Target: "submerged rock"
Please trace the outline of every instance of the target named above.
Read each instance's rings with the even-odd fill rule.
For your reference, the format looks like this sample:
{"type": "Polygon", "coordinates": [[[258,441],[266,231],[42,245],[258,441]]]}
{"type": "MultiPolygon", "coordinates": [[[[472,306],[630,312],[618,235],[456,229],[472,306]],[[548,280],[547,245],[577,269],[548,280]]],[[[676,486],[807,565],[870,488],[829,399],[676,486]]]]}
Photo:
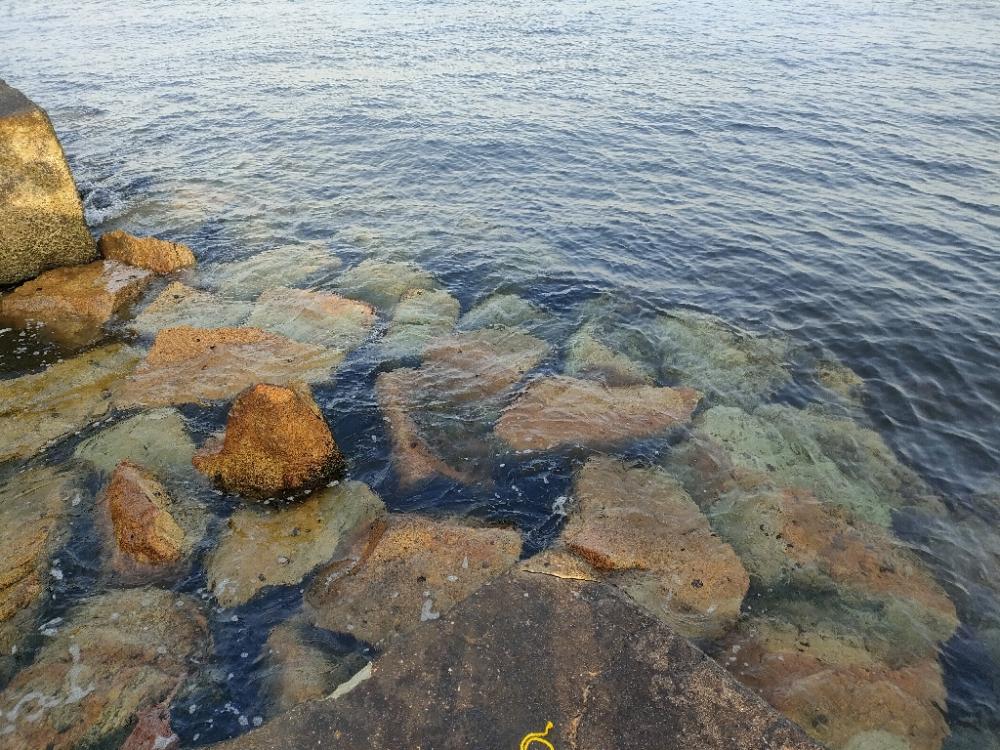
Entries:
{"type": "Polygon", "coordinates": [[[429,345],[436,340],[447,335],[453,330],[458,319],[460,307],[458,300],[443,290],[432,290],[414,289],[405,293],[396,307],[395,312],[387,333],[381,344],[382,355],[388,359],[397,359],[420,356],[429,345]]]}
{"type": "Polygon", "coordinates": [[[155,468],[158,472],[173,475],[177,475],[190,472],[195,446],[188,433],[184,421],[179,412],[171,408],[163,408],[136,415],[104,429],[80,443],[74,452],[75,459],[91,464],[99,472],[110,474],[121,460],[129,460],[141,465],[155,468]]]}
{"type": "Polygon", "coordinates": [[[0,285],[9,285],[31,278],[50,268],[89,262],[96,257],[95,243],[87,227],[79,195],[63,151],[47,114],[20,92],[0,80],[0,182],[0,285]]]}
{"type": "Polygon", "coordinates": [[[211,441],[193,457],[194,466],[224,490],[255,501],[303,494],[343,475],[346,465],[327,424],[307,385],[296,383],[291,387],[263,384],[252,386],[239,395],[229,412],[224,437],[221,442],[211,441]]]}
{"type": "Polygon", "coordinates": [[[509,294],[497,294],[483,301],[463,315],[458,324],[460,330],[469,331],[488,328],[497,328],[520,329],[530,332],[549,321],[551,316],[539,307],[517,295],[509,294]]]}
{"type": "MultiPolygon", "coordinates": [[[[371,677],[336,699],[306,702],[252,732],[220,746],[220,750],[262,750],[280,747],[320,747],[335,737],[342,747],[382,750],[422,747],[461,750],[472,747],[515,748],[532,732],[545,737],[556,749],[667,748],[674,750],[820,750],[803,732],[768,707],[759,697],[735,683],[718,665],[662,623],[624,601],[605,585],[513,572],[481,588],[430,627],[420,628],[393,644],[376,663],[371,677]]],[[[534,741],[531,750],[544,744],[534,741]]]]}
{"type": "Polygon", "coordinates": [[[645,608],[690,638],[718,636],[735,622],[750,580],[734,550],[714,535],[705,516],[676,481],[658,468],[629,468],[616,458],[594,457],[583,467],[574,483],[575,506],[562,533],[562,544],[600,573],[602,578],[620,587],[645,608]]]}
{"type": "Polygon", "coordinates": [[[625,355],[615,351],[598,339],[594,325],[585,325],[570,339],[564,369],[568,375],[594,379],[611,386],[650,385],[654,384],[654,378],[645,366],[625,355]]]}
{"type": "Polygon", "coordinates": [[[882,732],[902,740],[908,750],[939,750],[949,731],[944,717],[946,694],[939,666],[935,657],[895,670],[877,660],[863,647],[828,633],[814,631],[772,618],[754,618],[745,623],[739,633],[724,641],[716,658],[743,683],[761,692],[770,703],[799,724],[815,738],[834,750],[840,750],[871,741],[873,732],[882,732]]]}
{"type": "Polygon", "coordinates": [[[439,285],[431,274],[410,263],[381,261],[369,259],[346,271],[338,278],[337,289],[346,297],[363,300],[385,310],[391,310],[409,290],[433,290],[439,285]]]}
{"type": "Polygon", "coordinates": [[[548,354],[548,346],[540,340],[522,333],[493,330],[457,334],[438,340],[424,352],[424,365],[417,369],[399,369],[379,375],[376,386],[380,407],[389,424],[393,445],[393,461],[402,486],[407,487],[439,475],[461,482],[469,482],[484,473],[485,466],[496,452],[492,443],[490,431],[514,385],[548,354]]]}
{"type": "Polygon", "coordinates": [[[314,243],[279,247],[258,253],[245,260],[216,265],[206,269],[204,278],[224,296],[244,300],[257,299],[263,293],[271,289],[297,286],[311,277],[327,275],[337,270],[343,263],[325,247],[314,243]]]}
{"type": "Polygon", "coordinates": [[[150,270],[159,275],[164,275],[196,264],[196,260],[192,250],[183,244],[170,242],[153,237],[138,237],[119,230],[103,234],[98,243],[98,248],[105,259],[119,261],[134,267],[150,270]]]}
{"type": "Polygon", "coordinates": [[[172,282],[127,325],[142,334],[152,335],[164,329],[185,326],[211,328],[239,325],[249,316],[251,308],[250,303],[226,298],[189,287],[179,282],[172,282]]]}
{"type": "Polygon", "coordinates": [[[246,324],[277,333],[294,340],[349,352],[365,341],[375,321],[376,311],[368,304],[344,298],[335,294],[287,288],[271,289],[260,296],[246,324]]]}
{"type": "Polygon", "coordinates": [[[221,606],[230,607],[245,603],[266,586],[297,584],[317,566],[333,561],[339,549],[346,558],[352,546],[358,539],[367,539],[372,527],[384,515],[384,504],[363,482],[343,482],[315,493],[303,501],[290,506],[271,509],[248,507],[238,509],[228,520],[227,529],[206,563],[208,583],[221,606]]]}
{"type": "Polygon", "coordinates": [[[12,750],[61,749],[117,745],[141,712],[164,701],[184,679],[195,658],[205,656],[208,635],[205,621],[190,598],[154,588],[112,592],[91,598],[67,615],[67,621],[40,651],[34,663],[19,673],[0,695],[0,733],[5,747],[12,750]]]}
{"type": "Polygon", "coordinates": [[[697,388],[705,392],[712,403],[744,405],[756,404],[791,378],[785,363],[788,355],[788,343],[783,339],[755,335],[739,330],[718,317],[690,311],[679,310],[658,318],[650,333],[660,358],[661,377],[669,381],[697,388]]]}
{"type": "Polygon", "coordinates": [[[27,640],[36,632],[35,620],[53,579],[51,560],[67,540],[69,532],[69,511],[78,491],[76,478],[70,474],[46,467],[21,472],[9,478],[0,491],[0,548],[4,551],[0,558],[0,685],[5,682],[27,640]]]}
{"type": "Polygon", "coordinates": [[[159,566],[176,562],[181,557],[185,540],[183,531],[170,513],[171,499],[166,489],[152,474],[126,459],[118,464],[104,493],[104,500],[113,527],[116,553],[124,558],[122,564],[135,563],[142,565],[159,566]]]}
{"type": "Polygon", "coordinates": [[[100,418],[106,413],[128,374],[139,361],[139,354],[133,348],[113,343],[52,365],[42,372],[0,382],[0,434],[4,435],[0,447],[0,462],[30,456],[60,437],[77,430],[100,418]]]}
{"type": "Polygon", "coordinates": [[[701,397],[699,393],[689,388],[661,388],[650,386],[633,386],[610,388],[595,382],[565,377],[544,377],[531,382],[515,403],[504,411],[497,425],[496,434],[515,450],[547,450],[563,446],[609,446],[661,433],[688,422],[701,397]]]}
{"type": "Polygon", "coordinates": [[[299,381],[312,382],[327,380],[343,358],[342,352],[292,341],[279,335],[252,328],[227,328],[205,329],[182,326],[163,330],[157,336],[145,359],[123,386],[116,402],[121,407],[145,406],[150,407],[228,399],[254,384],[263,382],[281,385],[299,381]]]}
{"type": "Polygon", "coordinates": [[[516,530],[465,526],[454,522],[400,515],[390,517],[383,534],[374,538],[362,557],[350,567],[338,562],[319,572],[306,593],[306,602],[314,622],[320,627],[347,633],[373,644],[386,642],[426,621],[436,619],[485,583],[500,576],[516,562],[521,550],[521,538],[516,530]]]}
{"type": "Polygon", "coordinates": [[[116,261],[101,261],[85,265],[58,268],[45,273],[0,298],[0,324],[18,328],[25,328],[32,324],[42,325],[41,335],[67,346],[80,347],[93,342],[101,336],[107,324],[136,301],[154,276],[148,271],[127,266],[116,261]]]}
{"type": "Polygon", "coordinates": [[[838,361],[831,359],[825,359],[816,364],[816,379],[822,386],[849,402],[860,403],[864,390],[864,380],[848,366],[838,361]]]}

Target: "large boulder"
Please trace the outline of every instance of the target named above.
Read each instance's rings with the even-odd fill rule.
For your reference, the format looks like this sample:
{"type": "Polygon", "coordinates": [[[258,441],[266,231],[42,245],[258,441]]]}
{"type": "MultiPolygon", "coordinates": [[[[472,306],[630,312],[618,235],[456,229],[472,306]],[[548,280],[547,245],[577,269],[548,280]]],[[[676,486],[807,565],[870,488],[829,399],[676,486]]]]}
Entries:
{"type": "Polygon", "coordinates": [[[255,731],[220,746],[226,750],[272,750],[289,747],[329,747],[333,741],[343,748],[466,750],[470,748],[537,748],[688,750],[820,750],[816,744],[669,627],[630,604],[605,585],[512,572],[475,592],[431,627],[425,626],[396,642],[375,663],[369,679],[363,671],[352,690],[338,689],[334,698],[303,703],[255,731]],[[531,742],[532,733],[546,740],[531,742]]]}
{"type": "Polygon", "coordinates": [[[158,589],[135,589],[108,593],[92,598],[72,611],[38,655],[33,664],[19,673],[0,695],[0,732],[4,747],[11,750],[66,749],[89,747],[118,747],[141,712],[159,704],[176,691],[196,662],[206,657],[208,638],[206,623],[193,601],[186,596],[158,589]]]}
{"type": "Polygon", "coordinates": [[[33,277],[50,268],[88,262],[96,258],[96,247],[85,221],[82,204],[63,151],[47,114],[20,92],[0,80],[0,285],[13,284],[33,277]]]}
{"type": "Polygon", "coordinates": [[[58,268],[44,273],[37,278],[23,284],[0,299],[0,324],[18,328],[25,328],[33,324],[40,326],[41,335],[66,346],[82,347],[100,338],[107,324],[130,307],[139,297],[154,277],[151,272],[114,261],[99,261],[87,265],[58,268]]]}
{"type": "Polygon", "coordinates": [[[105,259],[114,260],[136,267],[149,270],[159,275],[163,275],[195,265],[196,260],[192,250],[184,244],[170,242],[153,237],[140,237],[119,230],[101,235],[98,245],[99,250],[105,259]]]}
{"type": "Polygon", "coordinates": [[[306,384],[296,383],[292,387],[264,384],[254,385],[239,395],[230,410],[223,439],[211,441],[193,457],[194,466],[223,489],[254,501],[305,494],[344,474],[346,463],[320,410],[306,384]]]}

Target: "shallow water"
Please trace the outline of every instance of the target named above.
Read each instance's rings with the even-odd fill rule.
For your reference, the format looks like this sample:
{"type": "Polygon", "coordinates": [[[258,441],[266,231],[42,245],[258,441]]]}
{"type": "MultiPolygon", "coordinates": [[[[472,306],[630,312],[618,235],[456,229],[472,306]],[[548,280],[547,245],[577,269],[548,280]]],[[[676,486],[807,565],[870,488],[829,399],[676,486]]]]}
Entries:
{"type": "MultiPolygon", "coordinates": [[[[863,378],[866,392],[860,409],[837,402],[832,407],[876,428],[897,455],[942,497],[954,522],[914,523],[896,531],[941,559],[963,548],[962,525],[997,522],[986,500],[1000,489],[1000,8],[990,2],[918,3],[474,3],[153,3],[111,11],[99,2],[56,7],[0,2],[0,76],[47,108],[64,143],[96,232],[120,227],[189,243],[205,267],[289,243],[317,242],[351,266],[368,257],[413,261],[433,273],[467,310],[496,291],[522,295],[554,314],[553,353],[541,369],[558,370],[567,339],[595,308],[607,327],[643,332],[658,313],[679,307],[709,312],[750,331],[786,336],[795,377],[772,394],[746,396],[796,405],[831,401],[809,374],[818,358],[838,359],[863,378]]],[[[445,507],[518,523],[530,552],[546,545],[561,524],[552,504],[567,493],[574,457],[516,457],[492,469],[493,487],[471,489],[440,480],[411,493],[398,490],[388,460],[389,439],[372,391],[380,364],[371,345],[356,352],[317,396],[353,469],[397,511],[445,507]]],[[[997,604],[988,591],[974,600],[981,621],[962,629],[945,654],[952,727],[997,726],[997,667],[983,669],[978,631],[1000,626],[997,604]]],[[[245,674],[270,625],[299,604],[295,591],[281,590],[248,609],[235,624],[222,612],[215,625],[220,674],[245,674]]],[[[262,712],[252,679],[187,713],[181,736],[203,742],[241,731],[243,718],[262,712]]],[[[3,370],[14,375],[60,355],[6,331],[0,334],[3,370]]],[[[994,570],[995,550],[967,560],[939,559],[942,577],[969,592],[994,570]]],[[[197,442],[217,427],[224,413],[185,408],[197,442]]],[[[655,458],[664,445],[637,444],[629,455],[655,458]]],[[[182,587],[195,591],[205,583],[196,575],[182,587]]],[[[92,567],[82,550],[80,576],[92,567]]]]}

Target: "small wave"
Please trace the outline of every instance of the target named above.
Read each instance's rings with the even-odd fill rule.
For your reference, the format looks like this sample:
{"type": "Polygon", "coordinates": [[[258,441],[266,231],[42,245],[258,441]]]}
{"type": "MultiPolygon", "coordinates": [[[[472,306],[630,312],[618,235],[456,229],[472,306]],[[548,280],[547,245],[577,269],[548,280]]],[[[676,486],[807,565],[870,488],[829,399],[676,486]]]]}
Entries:
{"type": "Polygon", "coordinates": [[[123,190],[102,186],[98,186],[84,184],[80,186],[86,221],[90,227],[99,227],[109,221],[122,215],[129,206],[123,190]]]}

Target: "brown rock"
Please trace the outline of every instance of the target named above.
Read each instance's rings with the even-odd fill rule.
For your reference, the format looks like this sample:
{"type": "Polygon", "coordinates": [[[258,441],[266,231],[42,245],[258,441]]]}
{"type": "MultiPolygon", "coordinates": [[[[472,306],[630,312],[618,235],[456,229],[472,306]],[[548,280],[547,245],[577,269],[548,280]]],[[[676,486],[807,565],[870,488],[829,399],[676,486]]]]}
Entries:
{"type": "Polygon", "coordinates": [[[193,459],[195,467],[222,488],[251,500],[259,500],[303,494],[343,475],[346,463],[307,385],[295,383],[292,387],[258,384],[241,393],[230,410],[222,444],[210,444],[198,452],[193,459]]]}
{"type": "Polygon", "coordinates": [[[105,500],[112,525],[118,553],[140,564],[157,566],[175,562],[181,557],[184,540],[184,532],[171,515],[169,509],[171,502],[168,492],[152,474],[130,461],[121,461],[112,475],[105,493],[105,500]]]}
{"type": "Polygon", "coordinates": [[[262,382],[283,385],[298,381],[315,382],[329,379],[332,369],[344,359],[341,352],[291,341],[281,336],[253,328],[196,328],[181,326],[160,331],[144,361],[124,386],[116,402],[123,408],[138,406],[160,406],[228,399],[254,384],[262,382]]]}
{"type": "Polygon", "coordinates": [[[96,258],[95,245],[86,224],[80,199],[63,151],[47,114],[18,91],[0,80],[0,285],[13,284],[36,276],[44,270],[58,266],[86,263],[96,258]]]}
{"type": "Polygon", "coordinates": [[[497,426],[497,434],[515,450],[546,450],[570,445],[609,446],[663,432],[672,427],[688,422],[701,397],[697,391],[689,388],[664,388],[648,386],[605,387],[595,382],[564,377],[545,377],[532,382],[517,401],[503,413],[497,426]]]}
{"type": "Polygon", "coordinates": [[[702,513],[678,483],[660,469],[628,468],[615,458],[599,457],[589,460],[575,480],[575,506],[561,537],[566,547],[656,615],[690,637],[716,636],[734,623],[750,583],[746,571],[731,547],[716,537],[702,513]]]}
{"type": "Polygon", "coordinates": [[[387,641],[425,621],[436,619],[485,583],[499,576],[516,562],[521,550],[521,537],[514,529],[474,528],[447,521],[437,521],[417,516],[392,516],[381,538],[374,539],[365,556],[349,569],[338,563],[320,571],[305,594],[316,624],[326,629],[350,633],[356,637],[374,644],[387,641]]]}
{"type": "MultiPolygon", "coordinates": [[[[222,750],[276,750],[335,746],[344,748],[466,750],[470,748],[516,748],[531,733],[540,733],[559,750],[820,750],[805,734],[732,679],[721,667],[661,622],[628,603],[607,585],[513,572],[481,588],[431,627],[421,627],[397,641],[375,663],[371,677],[336,699],[313,701],[300,705],[253,732],[219,746],[222,750]]],[[[535,741],[527,750],[540,750],[544,745],[535,741]]]]}
{"type": "Polygon", "coordinates": [[[135,726],[119,750],[175,750],[180,747],[180,739],[172,729],[170,723],[169,707],[164,706],[157,706],[140,713],[135,726]]]}
{"type": "Polygon", "coordinates": [[[154,237],[138,237],[120,230],[102,234],[97,247],[105,259],[116,260],[132,266],[149,270],[160,275],[168,274],[177,270],[195,265],[196,261],[192,250],[185,245],[158,239],[154,237]]]}
{"type": "Polygon", "coordinates": [[[135,302],[152,279],[151,272],[124,265],[115,261],[100,261],[86,265],[58,268],[47,272],[17,288],[0,299],[0,324],[22,329],[34,323],[43,325],[43,335],[67,346],[83,346],[99,338],[105,325],[135,302]]]}

